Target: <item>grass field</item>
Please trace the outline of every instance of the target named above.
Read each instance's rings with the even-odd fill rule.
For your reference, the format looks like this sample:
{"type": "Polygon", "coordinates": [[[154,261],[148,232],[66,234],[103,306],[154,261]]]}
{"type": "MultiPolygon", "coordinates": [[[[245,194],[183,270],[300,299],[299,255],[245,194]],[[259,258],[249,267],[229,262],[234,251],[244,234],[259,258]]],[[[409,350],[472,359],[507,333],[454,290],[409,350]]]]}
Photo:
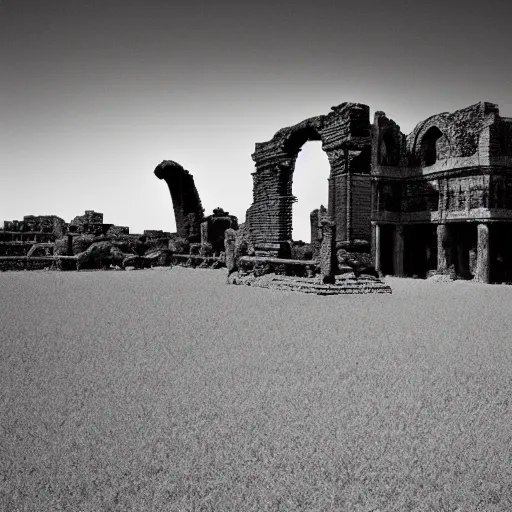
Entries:
{"type": "Polygon", "coordinates": [[[174,269],[125,272],[26,272],[0,273],[0,510],[5,511],[357,511],[512,511],[512,287],[464,282],[437,283],[407,279],[387,279],[394,294],[323,297],[225,284],[225,270],[174,269]]]}

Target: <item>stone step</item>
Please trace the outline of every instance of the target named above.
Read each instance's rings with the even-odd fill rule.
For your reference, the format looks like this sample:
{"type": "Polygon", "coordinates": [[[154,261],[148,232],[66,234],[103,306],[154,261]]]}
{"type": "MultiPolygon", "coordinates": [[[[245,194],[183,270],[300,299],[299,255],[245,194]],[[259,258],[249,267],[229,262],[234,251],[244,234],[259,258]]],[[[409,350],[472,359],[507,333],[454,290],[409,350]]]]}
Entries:
{"type": "Polygon", "coordinates": [[[371,276],[367,276],[357,279],[349,277],[344,277],[338,278],[334,284],[324,284],[320,278],[302,278],[272,274],[267,274],[259,277],[255,277],[250,275],[232,278],[231,282],[235,284],[245,284],[258,287],[287,290],[322,295],[355,294],[378,293],[392,293],[391,288],[380,280],[371,276]]]}

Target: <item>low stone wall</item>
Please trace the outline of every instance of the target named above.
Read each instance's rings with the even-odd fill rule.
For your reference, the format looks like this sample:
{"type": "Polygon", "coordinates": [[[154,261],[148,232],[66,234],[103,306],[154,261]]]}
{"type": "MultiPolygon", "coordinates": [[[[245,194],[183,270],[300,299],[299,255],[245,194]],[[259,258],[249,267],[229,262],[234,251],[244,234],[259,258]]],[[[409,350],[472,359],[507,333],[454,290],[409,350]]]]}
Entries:
{"type": "Polygon", "coordinates": [[[171,265],[177,265],[190,267],[209,268],[218,268],[225,267],[225,263],[223,259],[217,257],[209,256],[196,255],[186,254],[172,254],[170,258],[171,261],[171,265]]]}
{"type": "Polygon", "coordinates": [[[255,256],[242,256],[238,261],[238,265],[240,270],[257,274],[272,273],[283,275],[304,277],[308,276],[312,277],[320,271],[318,260],[296,260],[290,259],[255,256]]]}
{"type": "Polygon", "coordinates": [[[15,256],[2,256],[0,259],[0,271],[13,271],[36,270],[41,270],[47,268],[53,270],[76,270],[76,257],[71,256],[49,257],[37,257],[15,256]]]}

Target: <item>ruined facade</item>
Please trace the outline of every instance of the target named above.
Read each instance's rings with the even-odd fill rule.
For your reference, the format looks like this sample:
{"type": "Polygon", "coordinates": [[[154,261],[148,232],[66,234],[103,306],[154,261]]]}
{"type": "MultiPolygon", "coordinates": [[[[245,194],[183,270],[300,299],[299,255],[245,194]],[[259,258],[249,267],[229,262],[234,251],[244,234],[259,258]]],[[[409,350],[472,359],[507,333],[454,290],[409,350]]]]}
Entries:
{"type": "Polygon", "coordinates": [[[26,256],[53,255],[56,250],[62,253],[62,246],[73,255],[71,238],[80,237],[115,237],[129,235],[129,227],[103,223],[103,214],[87,209],[83,215],[77,216],[68,223],[56,215],[36,216],[32,215],[24,216],[22,221],[15,220],[9,221],[4,221],[4,228],[0,230],[0,256],[26,256]]]}
{"type": "Polygon", "coordinates": [[[22,221],[15,220],[9,221],[4,221],[4,227],[0,232],[0,256],[23,256],[27,255],[33,246],[37,244],[44,250],[43,252],[53,253],[53,244],[57,238],[61,237],[67,232],[67,225],[65,221],[56,215],[38,216],[29,215],[24,217],[22,221]]]}
{"type": "Polygon", "coordinates": [[[407,137],[401,133],[399,126],[382,112],[376,112],[372,129],[372,240],[376,269],[385,274],[426,277],[430,273],[451,273],[461,278],[478,280],[484,282],[511,282],[512,276],[512,119],[501,117],[497,105],[485,101],[454,112],[435,115],[419,123],[407,137]]]}
{"type": "Polygon", "coordinates": [[[331,167],[328,183],[328,217],[336,228],[333,243],[349,245],[356,240],[370,241],[371,234],[370,221],[370,177],[371,139],[368,106],[357,103],[345,103],[332,108],[328,114],[308,119],[294,126],[279,130],[270,141],[256,144],[256,149],[252,157],[256,165],[256,170],[253,174],[253,203],[247,212],[246,221],[258,255],[288,257],[292,231],[292,204],[297,200],[292,191],[293,174],[297,157],[302,146],[309,140],[320,140],[331,167]]]}
{"type": "Polygon", "coordinates": [[[367,251],[371,240],[371,251],[377,271],[382,274],[424,277],[436,273],[485,282],[512,282],[512,186],[512,118],[501,117],[496,104],[482,102],[454,112],[435,115],[418,124],[411,134],[405,136],[398,125],[382,112],[376,112],[372,126],[369,121],[369,108],[363,104],[343,103],[326,115],[308,119],[294,126],[279,130],[269,142],[256,144],[253,201],[247,212],[246,222],[258,256],[287,257],[286,247],[291,244],[292,204],[296,199],[291,192],[295,161],[302,145],[309,140],[321,140],[331,166],[328,188],[328,209],[311,212],[311,245],[327,275],[337,272],[332,254],[351,251],[367,251]]]}

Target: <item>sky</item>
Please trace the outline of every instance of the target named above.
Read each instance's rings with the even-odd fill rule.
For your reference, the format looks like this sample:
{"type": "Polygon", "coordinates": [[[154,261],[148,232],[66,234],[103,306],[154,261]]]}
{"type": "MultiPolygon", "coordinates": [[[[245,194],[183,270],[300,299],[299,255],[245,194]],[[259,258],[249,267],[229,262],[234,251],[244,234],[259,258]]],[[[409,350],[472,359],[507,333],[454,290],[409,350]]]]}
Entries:
{"type": "MultiPolygon", "coordinates": [[[[511,9],[508,0],[430,1],[367,0],[363,2],[284,0],[235,1],[217,0],[0,0],[0,220],[20,220],[25,215],[58,215],[67,221],[89,209],[104,213],[104,222],[129,227],[132,234],[148,229],[176,230],[168,186],[153,175],[154,168],[164,159],[175,160],[192,173],[207,216],[219,205],[243,222],[251,202],[254,143],[270,140],[277,130],[316,115],[327,114],[332,106],[347,101],[369,104],[371,117],[379,109],[395,120],[407,135],[419,121],[433,114],[459,109],[483,100],[498,103],[502,116],[512,116],[512,33],[509,28],[511,9]]],[[[328,161],[318,142],[307,142],[298,157],[292,190],[299,200],[294,207],[293,238],[309,241],[309,212],[327,202],[328,161]]]]}

